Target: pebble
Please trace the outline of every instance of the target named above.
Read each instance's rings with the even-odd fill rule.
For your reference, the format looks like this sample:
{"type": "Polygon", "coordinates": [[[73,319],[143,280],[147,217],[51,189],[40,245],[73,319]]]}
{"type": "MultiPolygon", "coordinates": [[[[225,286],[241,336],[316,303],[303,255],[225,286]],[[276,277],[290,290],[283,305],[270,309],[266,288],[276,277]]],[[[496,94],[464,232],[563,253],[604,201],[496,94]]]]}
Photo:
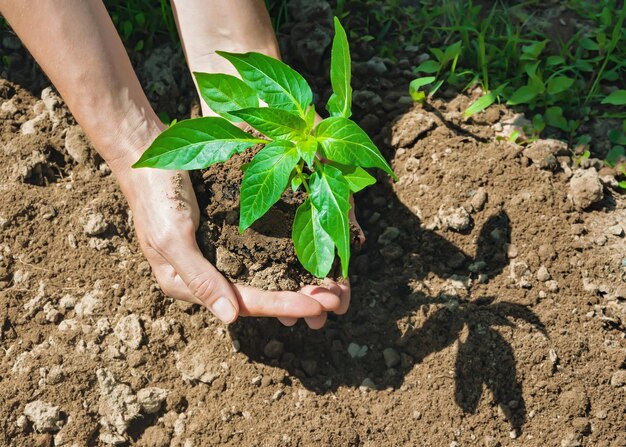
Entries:
{"type": "Polygon", "coordinates": [[[608,233],[618,237],[622,237],[624,234],[624,230],[620,224],[617,224],[606,229],[608,233]]]}
{"type": "Polygon", "coordinates": [[[471,199],[470,203],[473,209],[477,211],[481,211],[486,203],[488,197],[485,188],[481,187],[474,193],[471,199]]]}
{"type": "Polygon", "coordinates": [[[156,387],[150,387],[141,389],[137,393],[137,400],[144,414],[153,414],[158,412],[160,408],[162,403],[167,397],[168,391],[164,389],[156,387]]]}
{"type": "Polygon", "coordinates": [[[604,196],[603,187],[599,179],[597,171],[594,169],[577,170],[572,177],[569,186],[569,192],[572,198],[574,204],[578,209],[583,210],[602,200],[604,196]]]}
{"type": "Polygon", "coordinates": [[[27,404],[24,409],[24,415],[33,423],[33,427],[36,431],[41,433],[46,432],[54,432],[59,431],[63,423],[60,412],[60,408],[44,402],[40,400],[36,400],[27,404]]]}
{"type": "Polygon", "coordinates": [[[549,291],[555,293],[559,291],[559,286],[557,281],[555,280],[550,280],[545,283],[545,284],[549,291]]]}
{"type": "Polygon", "coordinates": [[[363,346],[357,344],[357,343],[352,342],[348,345],[347,350],[349,354],[352,358],[362,358],[366,355],[368,350],[368,346],[367,345],[363,345],[363,346]]]}
{"type": "Polygon", "coordinates": [[[283,354],[284,350],[284,344],[276,339],[271,339],[265,346],[263,351],[265,356],[274,359],[279,358],[283,354]]]}
{"type": "Polygon", "coordinates": [[[255,376],[255,377],[251,379],[251,384],[255,386],[260,386],[262,382],[263,376],[259,375],[260,376],[255,376]]]}
{"type": "Polygon", "coordinates": [[[477,273],[484,270],[487,266],[487,263],[484,261],[478,261],[469,265],[468,270],[473,273],[477,273]]]}
{"type": "Polygon", "coordinates": [[[402,247],[396,243],[392,243],[379,250],[384,259],[388,262],[394,261],[400,259],[404,255],[404,251],[402,247]]]}
{"type": "Polygon", "coordinates": [[[362,391],[376,391],[377,389],[376,385],[375,384],[372,379],[368,378],[365,378],[362,382],[359,388],[362,391]]]}
{"type": "Polygon", "coordinates": [[[548,270],[545,266],[540,266],[536,274],[537,279],[542,282],[545,282],[551,279],[551,276],[548,270]]]}
{"type": "Polygon", "coordinates": [[[511,244],[507,244],[507,248],[506,246],[507,251],[507,255],[509,259],[513,259],[517,257],[519,253],[518,250],[518,249],[515,245],[511,244]]]}
{"type": "Polygon", "coordinates": [[[131,314],[120,319],[115,328],[114,333],[117,338],[127,346],[132,349],[139,349],[143,340],[143,331],[139,317],[135,314],[131,314]]]}
{"type": "Polygon", "coordinates": [[[282,390],[277,390],[272,396],[272,400],[275,401],[277,401],[281,399],[285,394],[285,392],[281,389],[282,390]]]}
{"type": "Polygon", "coordinates": [[[389,245],[393,241],[398,238],[401,233],[397,227],[389,226],[385,230],[378,238],[378,243],[384,246],[389,245]]]}
{"type": "Polygon", "coordinates": [[[395,349],[391,348],[387,348],[383,350],[383,355],[385,363],[388,368],[392,368],[396,366],[400,363],[401,359],[400,355],[398,353],[395,349]]]}
{"type": "Polygon", "coordinates": [[[612,376],[610,382],[613,387],[621,387],[625,385],[626,385],[626,370],[617,370],[612,376]]]}
{"type": "Polygon", "coordinates": [[[107,231],[108,227],[109,226],[104,217],[101,213],[94,213],[90,214],[83,228],[84,233],[89,236],[97,236],[107,231]]]}
{"type": "Polygon", "coordinates": [[[437,219],[442,227],[445,229],[449,229],[460,232],[468,229],[471,223],[471,219],[469,214],[463,206],[455,208],[454,207],[444,208],[442,205],[437,214],[437,219]]]}

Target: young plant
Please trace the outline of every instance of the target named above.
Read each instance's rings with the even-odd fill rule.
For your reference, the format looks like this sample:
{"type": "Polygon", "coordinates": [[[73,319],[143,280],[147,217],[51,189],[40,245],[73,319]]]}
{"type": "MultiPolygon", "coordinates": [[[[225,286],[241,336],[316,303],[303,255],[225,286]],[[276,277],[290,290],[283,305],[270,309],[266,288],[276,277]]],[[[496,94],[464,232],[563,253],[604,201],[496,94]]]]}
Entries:
{"type": "Polygon", "coordinates": [[[350,85],[351,63],[346,32],[335,17],[335,34],[332,46],[330,76],[333,92],[326,106],[331,116],[315,125],[315,110],[312,104],[312,90],[303,77],[287,65],[273,58],[254,52],[242,54],[217,52],[232,63],[242,79],[224,74],[194,73],[203,99],[219,117],[204,117],[177,122],[158,136],[133,167],[149,167],[167,169],[203,169],[220,162],[255,145],[265,145],[245,168],[240,195],[240,232],[246,230],[275,204],[289,185],[295,190],[302,188],[308,197],[296,211],[292,234],[296,253],[303,266],[316,277],[325,277],[333,265],[336,247],[341,262],[343,277],[347,276],[351,241],[349,219],[350,195],[376,182],[363,168],[379,168],[395,177],[387,162],[365,132],[351,119],[352,90],[350,85]],[[266,137],[254,137],[233,124],[244,121],[266,137]],[[260,107],[259,99],[268,106],[260,107]]]}

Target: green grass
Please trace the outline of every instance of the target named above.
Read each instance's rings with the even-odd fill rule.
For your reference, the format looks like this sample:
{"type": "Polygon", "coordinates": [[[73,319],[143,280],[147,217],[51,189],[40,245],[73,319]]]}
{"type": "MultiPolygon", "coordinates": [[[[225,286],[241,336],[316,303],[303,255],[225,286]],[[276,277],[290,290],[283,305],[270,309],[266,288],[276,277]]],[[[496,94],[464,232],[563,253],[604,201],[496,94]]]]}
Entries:
{"type": "Polygon", "coordinates": [[[566,18],[579,26],[573,26],[558,16],[547,19],[551,8],[536,0],[518,2],[455,0],[413,2],[411,7],[398,0],[383,2],[371,0],[336,0],[334,9],[346,25],[353,41],[370,42],[378,55],[394,60],[410,46],[417,47],[431,57],[414,68],[416,79],[411,83],[410,92],[416,102],[435,96],[444,85],[464,92],[480,86],[485,93],[466,110],[465,117],[470,117],[496,102],[501,102],[525,112],[532,117],[531,139],[520,143],[527,143],[547,132],[566,140],[573,146],[592,143],[586,123],[610,118],[614,124],[607,136],[613,147],[603,156],[607,165],[615,167],[626,176],[625,150],[626,144],[626,4],[612,0],[573,0],[562,2],[567,13],[566,18]]]}

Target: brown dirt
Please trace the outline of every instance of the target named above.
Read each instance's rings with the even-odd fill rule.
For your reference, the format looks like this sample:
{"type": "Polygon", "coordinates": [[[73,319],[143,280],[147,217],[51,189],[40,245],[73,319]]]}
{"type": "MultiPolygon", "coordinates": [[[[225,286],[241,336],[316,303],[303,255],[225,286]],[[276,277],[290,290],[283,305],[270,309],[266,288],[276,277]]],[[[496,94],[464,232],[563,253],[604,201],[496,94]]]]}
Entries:
{"type": "MultiPolygon", "coordinates": [[[[124,439],[130,445],[346,446],[480,445],[487,446],[626,446],[626,246],[623,235],[626,218],[626,201],[605,182],[602,198],[585,211],[578,210],[570,196],[570,158],[557,143],[527,148],[498,141],[493,127],[511,118],[511,112],[494,106],[467,123],[460,116],[469,99],[463,96],[412,109],[394,123],[405,84],[392,88],[399,74],[390,71],[384,80],[372,79],[384,101],[377,110],[357,110],[357,116],[390,158],[400,181],[391,185],[386,179],[357,198],[358,216],[369,240],[352,263],[353,301],[348,315],[330,318],[324,329],[313,332],[300,323],[289,329],[272,320],[244,319],[227,329],[204,310],[163,297],[137,244],[124,199],[109,172],[89,147],[60,101],[42,100],[18,84],[0,80],[0,315],[0,445],[101,445],[103,440],[124,439]],[[33,404],[46,413],[33,416],[33,404]]],[[[233,163],[207,170],[195,183],[205,216],[198,236],[209,256],[230,276],[263,287],[292,288],[300,282],[288,240],[290,211],[297,198],[289,194],[270,216],[242,237],[237,230],[237,186],[242,174],[233,163]]]]}

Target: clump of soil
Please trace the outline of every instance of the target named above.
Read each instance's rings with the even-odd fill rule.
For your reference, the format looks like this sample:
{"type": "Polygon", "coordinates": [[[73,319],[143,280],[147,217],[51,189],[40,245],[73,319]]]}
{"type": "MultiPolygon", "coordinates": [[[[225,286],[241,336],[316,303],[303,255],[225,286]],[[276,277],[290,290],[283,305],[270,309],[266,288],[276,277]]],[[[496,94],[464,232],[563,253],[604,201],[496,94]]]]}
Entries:
{"type": "Polygon", "coordinates": [[[256,147],[240,155],[236,155],[225,163],[212,166],[195,179],[197,194],[201,206],[204,210],[198,235],[199,244],[206,257],[214,262],[218,269],[234,281],[250,284],[263,289],[284,290],[295,290],[315,280],[301,266],[296,256],[291,239],[291,229],[296,209],[304,199],[304,195],[288,190],[280,201],[267,213],[242,234],[239,230],[239,193],[241,181],[243,177],[242,165],[249,162],[260,147],[256,147]]]}

